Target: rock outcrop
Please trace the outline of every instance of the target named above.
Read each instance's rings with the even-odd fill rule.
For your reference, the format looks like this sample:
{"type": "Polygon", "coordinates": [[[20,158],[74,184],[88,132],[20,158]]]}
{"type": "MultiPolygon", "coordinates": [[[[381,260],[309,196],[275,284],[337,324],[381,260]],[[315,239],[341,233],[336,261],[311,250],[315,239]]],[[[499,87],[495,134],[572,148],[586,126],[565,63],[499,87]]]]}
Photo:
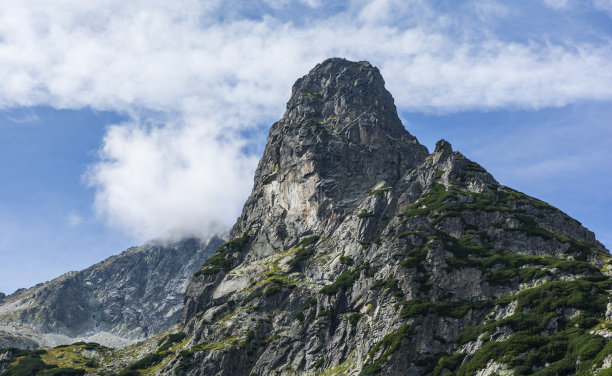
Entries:
{"type": "Polygon", "coordinates": [[[214,254],[188,284],[181,326],[189,340],[171,352],[158,352],[165,363],[157,374],[204,375],[442,375],[529,374],[546,369],[551,375],[596,370],[612,347],[608,343],[606,307],[611,280],[606,276],[610,254],[582,224],[550,205],[499,184],[484,168],[454,150],[442,139],[431,154],[402,125],[378,69],[365,62],[328,59],[295,83],[284,117],[271,127],[267,145],[256,172],[253,191],[231,233],[230,240],[214,254]]]}
{"type": "MultiPolygon", "coordinates": [[[[22,289],[4,299],[0,304],[0,331],[5,333],[1,338],[21,338],[27,337],[46,347],[86,340],[98,342],[110,346],[121,346],[147,337],[172,327],[180,320],[185,289],[190,278],[223,241],[215,236],[212,240],[204,241],[192,238],[169,244],[153,241],[139,247],[133,247],[118,255],[78,272],[71,272],[53,280],[28,289],[22,289]]],[[[24,346],[14,339],[12,347],[31,348],[31,341],[24,346]]]]}

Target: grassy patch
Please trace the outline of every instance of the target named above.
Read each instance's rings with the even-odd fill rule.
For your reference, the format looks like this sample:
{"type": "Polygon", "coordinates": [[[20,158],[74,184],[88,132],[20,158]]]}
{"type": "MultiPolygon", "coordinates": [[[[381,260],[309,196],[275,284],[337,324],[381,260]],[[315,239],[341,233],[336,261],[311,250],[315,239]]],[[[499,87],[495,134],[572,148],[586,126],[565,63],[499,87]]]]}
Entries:
{"type": "Polygon", "coordinates": [[[536,221],[533,217],[516,214],[514,216],[521,224],[519,230],[529,236],[540,237],[546,240],[556,240],[561,243],[570,244],[567,253],[572,254],[576,260],[585,261],[587,260],[589,255],[593,252],[591,246],[583,242],[571,238],[564,234],[551,231],[538,226],[536,221]]]}
{"type": "Polygon", "coordinates": [[[207,259],[202,268],[202,269],[195,273],[194,276],[205,275],[213,275],[223,271],[228,272],[233,266],[236,261],[235,254],[242,251],[249,240],[249,235],[244,235],[246,236],[238,237],[228,242],[227,242],[218,249],[217,250],[214,255],[207,259]]]}
{"type": "Polygon", "coordinates": [[[477,163],[472,161],[470,161],[467,165],[462,168],[463,171],[474,172],[482,173],[486,173],[487,171],[481,166],[477,163]]]}
{"type": "Polygon", "coordinates": [[[240,335],[230,337],[220,342],[212,342],[201,344],[194,346],[191,350],[192,352],[201,351],[214,351],[222,349],[229,346],[235,345],[239,345],[243,344],[248,341],[253,337],[253,333],[248,331],[247,333],[240,335]]]}
{"type": "Polygon", "coordinates": [[[315,251],[313,245],[320,239],[320,235],[313,235],[302,240],[293,248],[297,249],[292,259],[288,261],[287,265],[288,264],[292,270],[297,268],[305,261],[314,255],[315,251]]]}
{"type": "Polygon", "coordinates": [[[118,373],[118,376],[129,376],[133,375],[138,374],[138,370],[144,370],[148,368],[152,367],[160,363],[168,354],[164,353],[152,353],[132,364],[118,373]]]}
{"type": "Polygon", "coordinates": [[[365,263],[351,270],[344,271],[337,279],[334,283],[323,287],[320,292],[327,295],[335,295],[337,292],[346,290],[351,287],[358,278],[359,278],[362,271],[366,271],[366,273],[371,269],[369,264],[365,263]]]}
{"type": "Polygon", "coordinates": [[[594,274],[599,275],[600,271],[594,266],[586,262],[573,260],[566,260],[540,256],[522,255],[507,252],[509,253],[501,253],[489,254],[485,257],[455,257],[446,259],[447,265],[447,270],[451,270],[466,267],[471,267],[476,268],[487,274],[486,280],[492,285],[508,285],[515,281],[522,283],[551,274],[551,269],[556,269],[561,272],[572,274],[594,274]],[[494,268],[495,272],[491,272],[494,268]]]}
{"type": "Polygon", "coordinates": [[[304,97],[317,99],[321,99],[323,98],[323,94],[319,92],[303,92],[302,95],[304,97]]]}
{"type": "Polygon", "coordinates": [[[373,217],[374,215],[373,213],[369,212],[368,212],[364,209],[362,209],[362,210],[358,215],[359,218],[366,218],[373,217]]]}
{"type": "Polygon", "coordinates": [[[450,317],[458,319],[464,316],[472,309],[477,309],[492,308],[494,303],[488,300],[474,301],[460,301],[438,302],[433,302],[426,299],[414,299],[397,303],[397,306],[402,307],[401,316],[403,318],[408,318],[432,314],[436,314],[440,316],[450,317]]]}
{"type": "Polygon", "coordinates": [[[171,348],[173,344],[178,343],[182,341],[186,338],[186,334],[182,332],[171,334],[159,341],[159,346],[157,352],[163,352],[168,350],[171,348]]]}
{"type": "Polygon", "coordinates": [[[364,315],[365,314],[358,313],[354,313],[350,315],[349,314],[348,320],[349,324],[354,326],[355,325],[359,322],[364,315]]]}
{"type": "Polygon", "coordinates": [[[378,288],[383,287],[387,289],[396,289],[399,281],[398,279],[392,279],[388,280],[375,280],[373,284],[369,287],[373,290],[378,288]]]}
{"type": "Polygon", "coordinates": [[[438,179],[442,177],[442,176],[445,172],[445,170],[438,170],[440,171],[436,171],[436,173],[434,175],[434,179],[438,179]]]}
{"type": "Polygon", "coordinates": [[[585,277],[572,281],[555,281],[522,291],[512,297],[503,298],[498,301],[498,305],[502,306],[516,299],[517,307],[513,314],[503,319],[464,329],[454,340],[457,346],[474,340],[482,334],[485,342],[483,346],[467,361],[455,368],[445,367],[459,375],[474,375],[491,360],[506,364],[513,369],[516,375],[553,375],[586,374],[595,365],[601,364],[606,355],[612,353],[612,345],[602,337],[588,333],[592,327],[600,321],[608,301],[608,292],[612,284],[612,280],[606,277],[585,277]],[[505,341],[491,341],[488,337],[501,327],[507,327],[512,334],[505,341]],[[581,311],[579,315],[571,319],[567,318],[563,313],[570,308],[581,311]],[[557,328],[552,333],[550,328],[557,328]]]}
{"type": "Polygon", "coordinates": [[[379,195],[383,194],[383,193],[388,191],[392,189],[392,187],[390,187],[386,186],[388,187],[383,187],[378,189],[374,189],[367,192],[370,196],[379,195]]]}

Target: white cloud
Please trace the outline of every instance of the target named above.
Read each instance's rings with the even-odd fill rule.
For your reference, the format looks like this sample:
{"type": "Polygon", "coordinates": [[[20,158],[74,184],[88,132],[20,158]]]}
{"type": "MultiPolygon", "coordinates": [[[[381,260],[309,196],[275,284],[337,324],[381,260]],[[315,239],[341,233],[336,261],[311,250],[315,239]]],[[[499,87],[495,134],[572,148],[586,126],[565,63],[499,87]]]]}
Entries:
{"type": "MultiPolygon", "coordinates": [[[[96,206],[110,221],[145,238],[181,228],[188,232],[212,231],[222,224],[231,225],[251,186],[255,160],[241,153],[244,142],[238,131],[268,124],[280,117],[294,80],[325,58],[336,55],[358,60],[369,60],[380,67],[397,104],[404,110],[439,111],[509,107],[534,108],[563,105],[581,100],[612,100],[611,45],[552,45],[545,42],[512,43],[490,36],[484,41],[455,35],[448,30],[469,27],[431,9],[425,1],[353,0],[346,12],[323,19],[310,19],[302,24],[266,16],[253,19],[243,17],[226,2],[185,0],[180,2],[115,0],[102,3],[67,0],[52,2],[25,1],[0,3],[0,104],[0,108],[41,105],[68,108],[88,107],[126,112],[133,120],[110,128],[105,138],[100,162],[90,170],[89,179],[97,191],[96,206]],[[166,120],[152,124],[153,117],[166,120]]],[[[479,1],[480,10],[490,17],[507,13],[494,2],[479,1]]],[[[303,0],[308,6],[323,8],[321,1],[303,0]]],[[[285,1],[273,1],[280,7],[285,1]]]]}
{"type": "Polygon", "coordinates": [[[245,143],[207,119],[190,119],[187,124],[169,123],[162,126],[133,122],[112,127],[105,137],[101,162],[90,171],[89,182],[97,187],[96,208],[111,220],[113,224],[125,229],[143,239],[159,236],[177,236],[211,234],[224,230],[226,226],[234,221],[242,205],[242,200],[249,194],[256,158],[247,156],[240,150],[245,143]]]}

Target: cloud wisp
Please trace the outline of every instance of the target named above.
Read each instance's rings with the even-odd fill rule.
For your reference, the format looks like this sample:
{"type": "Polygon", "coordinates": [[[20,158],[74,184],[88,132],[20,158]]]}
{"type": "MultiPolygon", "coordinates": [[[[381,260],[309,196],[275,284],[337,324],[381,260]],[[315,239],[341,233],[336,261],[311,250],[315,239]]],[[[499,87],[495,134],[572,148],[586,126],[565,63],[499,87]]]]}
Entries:
{"type": "MultiPolygon", "coordinates": [[[[240,134],[245,130],[253,130],[280,117],[292,83],[315,64],[332,55],[358,60],[367,59],[380,68],[400,109],[413,111],[450,112],[468,109],[539,108],[564,105],[582,100],[612,100],[612,43],[575,44],[552,44],[544,39],[512,43],[492,35],[474,35],[467,29],[461,36],[453,32],[461,25],[419,1],[354,0],[336,14],[306,18],[277,17],[273,12],[291,7],[287,1],[265,1],[271,12],[253,17],[238,11],[226,16],[227,2],[186,0],[178,2],[149,1],[92,3],[67,0],[50,4],[29,1],[0,3],[0,108],[42,105],[64,108],[89,107],[126,113],[131,120],[110,128],[103,142],[98,163],[86,175],[96,191],[96,208],[109,221],[143,239],[169,233],[208,234],[232,223],[251,186],[256,158],[242,152],[247,142],[240,134]]],[[[481,2],[473,17],[503,17],[509,11],[491,2],[481,2]]],[[[303,0],[301,5],[315,12],[321,11],[323,2],[303,0]]]]}

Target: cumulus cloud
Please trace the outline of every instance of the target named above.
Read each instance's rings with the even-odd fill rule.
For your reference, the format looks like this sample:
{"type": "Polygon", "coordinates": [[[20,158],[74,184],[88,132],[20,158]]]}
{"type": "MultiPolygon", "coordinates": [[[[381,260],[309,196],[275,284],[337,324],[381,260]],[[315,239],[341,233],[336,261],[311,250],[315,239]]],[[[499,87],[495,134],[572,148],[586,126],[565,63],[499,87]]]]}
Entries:
{"type": "Polygon", "coordinates": [[[98,188],[96,207],[115,224],[144,239],[156,236],[162,237],[211,234],[219,232],[235,220],[243,203],[237,199],[246,197],[250,190],[256,158],[245,154],[242,150],[245,143],[230,133],[225,133],[226,129],[207,119],[192,119],[187,123],[167,123],[161,126],[132,122],[112,127],[106,135],[101,153],[102,161],[89,172],[90,183],[98,188]]]}
{"type": "MultiPolygon", "coordinates": [[[[357,60],[367,59],[380,68],[399,106],[404,110],[446,112],[467,109],[490,109],[504,107],[539,108],[585,100],[608,100],[612,98],[611,46],[607,44],[551,44],[547,41],[509,42],[492,36],[472,38],[470,33],[454,34],[460,26],[447,14],[441,14],[422,1],[354,0],[335,14],[322,16],[322,1],[302,0],[304,14],[288,16],[292,2],[266,0],[261,3],[182,0],[177,2],[114,0],[102,3],[67,0],[48,2],[25,1],[0,3],[0,108],[45,105],[61,108],[92,108],[124,112],[131,120],[108,129],[100,154],[100,162],[91,168],[87,178],[96,190],[96,208],[113,223],[144,238],[181,229],[186,233],[210,233],[225,225],[231,225],[251,187],[256,157],[243,153],[247,140],[240,134],[257,130],[280,117],[294,80],[326,57],[339,56],[357,60]],[[281,13],[254,16],[252,11],[260,5],[281,13]]],[[[508,13],[498,2],[476,1],[476,12],[491,17],[508,13]]]]}

